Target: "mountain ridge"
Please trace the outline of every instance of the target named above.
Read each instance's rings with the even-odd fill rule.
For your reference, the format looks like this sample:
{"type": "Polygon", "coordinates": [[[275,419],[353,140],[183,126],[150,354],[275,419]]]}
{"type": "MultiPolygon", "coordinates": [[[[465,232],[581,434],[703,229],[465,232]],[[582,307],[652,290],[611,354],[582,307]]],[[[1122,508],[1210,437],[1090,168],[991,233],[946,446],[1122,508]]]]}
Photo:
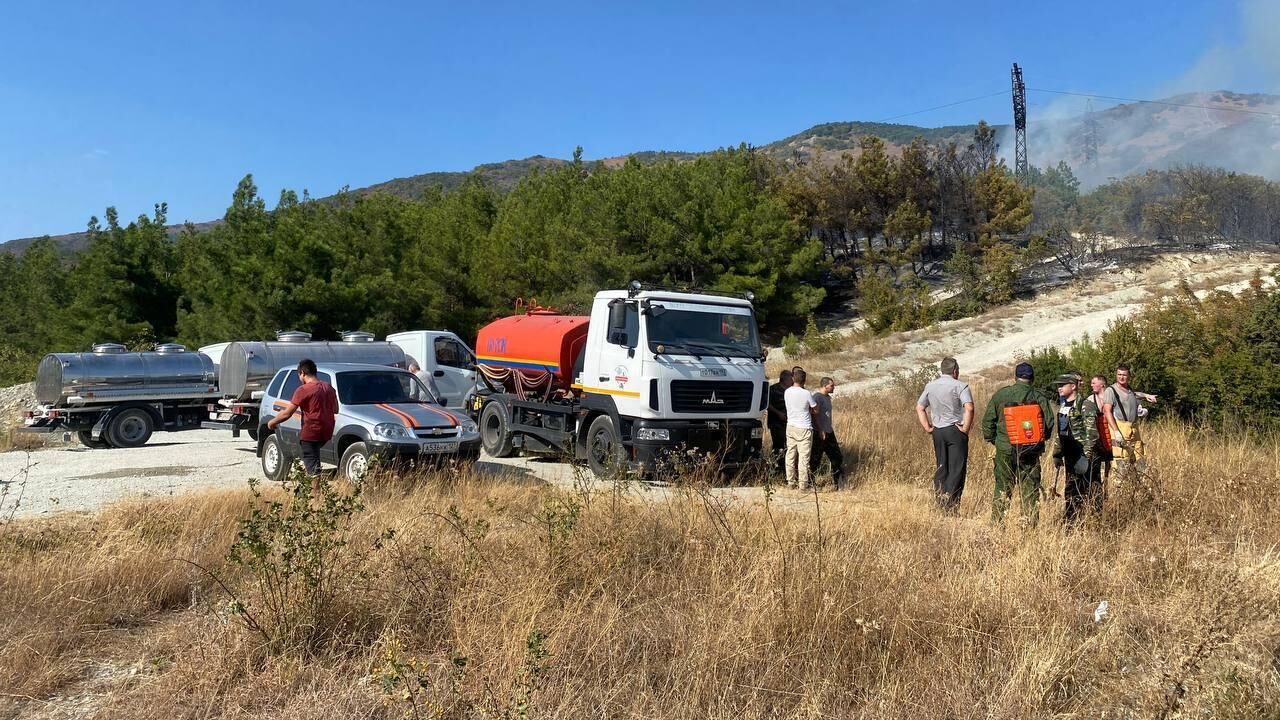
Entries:
{"type": "MultiPolygon", "coordinates": [[[[1082,96],[1078,113],[1046,118],[1032,118],[1028,134],[1029,160],[1037,166],[1067,161],[1087,188],[1115,178],[1173,165],[1203,163],[1280,181],[1280,96],[1219,90],[1182,94],[1156,101],[1121,103],[1086,115],[1082,96]],[[1097,130],[1099,154],[1096,162],[1085,162],[1084,137],[1090,116],[1097,130]]],[[[906,124],[859,121],[824,122],[758,148],[781,159],[822,159],[856,149],[862,136],[880,135],[894,153],[918,136],[934,144],[950,142],[965,143],[977,124],[930,127],[906,124]]],[[[479,164],[470,171],[438,171],[392,179],[343,192],[357,197],[382,192],[405,198],[419,197],[427,188],[438,186],[451,191],[475,176],[502,193],[511,190],[525,175],[566,165],[569,160],[539,155],[524,158],[479,164]]],[[[633,157],[642,162],[691,159],[704,152],[649,150],[593,160],[614,168],[633,157]]],[[[79,232],[48,236],[65,252],[75,252],[84,246],[88,234],[79,232]]],[[[1013,145],[1010,125],[994,124],[1006,161],[1013,145]]],[[[43,235],[0,242],[0,251],[20,252],[43,235]]],[[[193,223],[200,229],[216,225],[220,220],[193,223]]],[[[184,224],[169,225],[170,234],[176,236],[184,224]]],[[[318,200],[330,202],[344,194],[340,192],[318,200]]]]}

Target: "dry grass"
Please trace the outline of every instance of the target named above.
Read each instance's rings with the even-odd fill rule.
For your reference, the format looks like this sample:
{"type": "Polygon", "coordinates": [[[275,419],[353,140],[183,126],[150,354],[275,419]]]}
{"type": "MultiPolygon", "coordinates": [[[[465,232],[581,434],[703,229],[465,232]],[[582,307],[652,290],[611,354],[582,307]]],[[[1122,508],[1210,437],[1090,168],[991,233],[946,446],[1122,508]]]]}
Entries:
{"type": "MultiPolygon", "coordinates": [[[[249,585],[222,561],[249,494],[221,493],[116,506],[97,515],[0,527],[0,684],[14,714],[49,718],[74,710],[84,717],[400,717],[411,707],[385,694],[370,672],[392,658],[415,679],[421,717],[855,717],[876,718],[1193,717],[1274,718],[1280,709],[1277,547],[1280,543],[1280,453],[1273,439],[1203,436],[1173,424],[1151,427],[1155,498],[1126,486],[1112,487],[1105,516],[1077,531],[1060,527],[1061,500],[1043,503],[1038,527],[990,525],[990,452],[976,440],[960,518],[935,513],[928,492],[933,457],[911,414],[912,397],[839,398],[841,437],[856,465],[848,492],[768,495],[758,488],[637,492],[629,487],[544,488],[468,476],[388,483],[369,492],[346,551],[364,571],[342,578],[342,634],[316,652],[266,654],[226,611],[226,596],[183,558],[217,570],[237,591],[249,585]],[[1111,614],[1094,623],[1094,608],[1105,598],[1111,614]],[[375,543],[387,528],[397,531],[391,542],[375,543]]],[[[985,398],[992,386],[978,379],[974,388],[985,398]]]]}

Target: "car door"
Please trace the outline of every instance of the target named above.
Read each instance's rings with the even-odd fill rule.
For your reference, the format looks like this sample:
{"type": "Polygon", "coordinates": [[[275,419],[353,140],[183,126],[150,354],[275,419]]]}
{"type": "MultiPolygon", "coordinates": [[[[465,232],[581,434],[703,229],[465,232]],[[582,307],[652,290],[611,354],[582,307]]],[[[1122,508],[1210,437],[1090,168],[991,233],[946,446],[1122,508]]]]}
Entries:
{"type": "MultiPolygon", "coordinates": [[[[335,423],[334,434],[324,446],[322,446],[320,453],[320,458],[322,462],[337,465],[340,459],[337,455],[336,451],[338,435],[337,431],[341,424],[340,418],[342,410],[340,397],[339,398],[335,423]]],[[[317,379],[322,382],[328,384],[335,389],[336,395],[336,386],[332,378],[328,373],[322,372],[317,372],[317,379]]]]}
{"type": "MultiPolygon", "coordinates": [[[[299,410],[290,418],[276,427],[276,433],[282,450],[288,457],[297,458],[301,455],[300,439],[302,414],[299,410]]],[[[289,370],[284,374],[284,381],[277,394],[273,395],[271,410],[272,415],[278,414],[290,401],[296,391],[301,385],[301,380],[296,371],[289,370]]]]}
{"type": "Polygon", "coordinates": [[[433,346],[435,358],[435,368],[433,375],[443,403],[452,408],[461,408],[474,387],[475,379],[474,356],[468,348],[455,337],[446,335],[434,337],[433,346]]]}

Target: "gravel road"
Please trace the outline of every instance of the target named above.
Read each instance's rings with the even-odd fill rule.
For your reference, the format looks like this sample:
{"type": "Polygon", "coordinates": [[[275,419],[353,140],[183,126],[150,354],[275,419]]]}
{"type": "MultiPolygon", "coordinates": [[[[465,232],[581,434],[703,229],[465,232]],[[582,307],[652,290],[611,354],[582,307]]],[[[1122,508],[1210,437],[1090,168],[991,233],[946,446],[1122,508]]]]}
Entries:
{"type": "MultiPolygon", "coordinates": [[[[227,431],[195,430],[176,433],[157,433],[145,447],[126,450],[90,450],[77,445],[0,453],[0,517],[39,517],[61,512],[95,510],[118,500],[134,497],[164,497],[210,489],[244,487],[249,478],[263,478],[253,441],[246,436],[233,439],[227,431]]],[[[485,472],[572,485],[574,473],[569,465],[533,459],[485,459],[478,465],[485,472]]]]}

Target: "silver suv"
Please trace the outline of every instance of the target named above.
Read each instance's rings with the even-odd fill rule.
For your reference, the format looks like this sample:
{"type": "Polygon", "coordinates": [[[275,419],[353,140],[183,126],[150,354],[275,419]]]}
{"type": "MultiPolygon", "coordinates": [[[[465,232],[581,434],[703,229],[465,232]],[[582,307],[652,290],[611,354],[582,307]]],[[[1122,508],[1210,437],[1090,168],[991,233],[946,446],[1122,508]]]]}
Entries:
{"type": "MultiPolygon", "coordinates": [[[[395,462],[419,463],[452,459],[471,462],[479,457],[480,440],[476,424],[463,414],[443,407],[414,375],[404,370],[371,364],[324,364],[318,366],[317,378],[335,387],[339,403],[333,438],[321,450],[320,461],[337,465],[340,474],[355,479],[362,478],[374,458],[395,462]]],[[[269,480],[280,480],[287,476],[294,459],[300,457],[301,411],[272,431],[267,429],[267,422],[286,406],[301,382],[294,368],[283,368],[276,373],[262,398],[259,414],[258,451],[264,473],[269,480]]]]}

